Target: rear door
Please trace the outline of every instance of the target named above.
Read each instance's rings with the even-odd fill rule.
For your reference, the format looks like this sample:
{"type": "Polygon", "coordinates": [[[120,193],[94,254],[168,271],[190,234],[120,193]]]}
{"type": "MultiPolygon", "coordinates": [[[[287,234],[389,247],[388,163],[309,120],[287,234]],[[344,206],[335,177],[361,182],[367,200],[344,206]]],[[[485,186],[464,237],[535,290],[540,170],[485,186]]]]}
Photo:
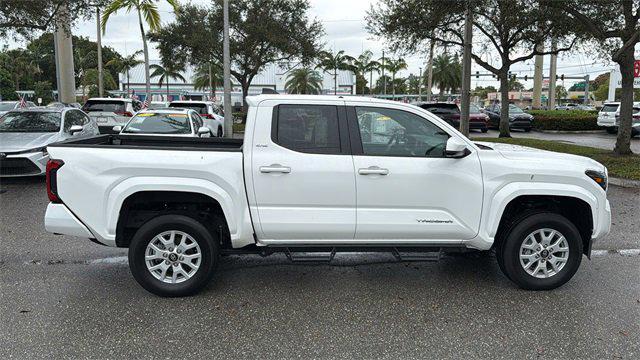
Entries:
{"type": "Polygon", "coordinates": [[[446,142],[451,135],[423,114],[409,111],[405,108],[394,109],[371,106],[359,106],[355,103],[347,109],[352,138],[352,148],[356,175],[357,221],[356,240],[392,240],[400,242],[413,242],[456,243],[462,240],[473,238],[478,233],[483,197],[483,187],[479,157],[474,151],[463,158],[447,158],[444,153],[446,142]]]}
{"type": "Polygon", "coordinates": [[[336,106],[335,102],[316,101],[312,102],[280,104],[274,101],[265,101],[258,107],[252,144],[244,144],[251,147],[251,164],[252,190],[248,188],[252,214],[258,238],[266,243],[285,242],[307,242],[324,243],[340,240],[353,240],[356,220],[356,194],[354,168],[348,140],[346,118],[343,106],[336,106]]]}

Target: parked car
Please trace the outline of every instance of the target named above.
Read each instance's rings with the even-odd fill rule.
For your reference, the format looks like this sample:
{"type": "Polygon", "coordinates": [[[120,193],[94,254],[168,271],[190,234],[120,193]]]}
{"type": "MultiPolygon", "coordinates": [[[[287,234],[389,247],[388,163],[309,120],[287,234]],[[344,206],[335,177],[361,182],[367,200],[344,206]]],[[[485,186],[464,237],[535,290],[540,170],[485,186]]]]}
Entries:
{"type": "Polygon", "coordinates": [[[79,109],[83,108],[81,107],[83,106],[78,103],[74,102],[74,103],[52,102],[48,104],[47,103],[46,107],[55,107],[59,108],[72,107],[79,109]]]}
{"type": "MultiPolygon", "coordinates": [[[[509,104],[509,114],[508,112],[509,120],[509,127],[511,130],[516,129],[528,132],[532,129],[533,116],[525,112],[514,104],[509,104]]],[[[489,117],[489,127],[499,129],[501,106],[498,102],[485,108],[485,112],[489,117]]]]}
{"type": "Polygon", "coordinates": [[[579,109],[580,104],[571,103],[568,103],[564,104],[556,105],[555,109],[558,110],[575,110],[579,109]]]}
{"type": "Polygon", "coordinates": [[[460,125],[460,110],[457,104],[453,103],[445,102],[435,102],[431,103],[427,102],[428,103],[419,103],[418,106],[428,111],[444,120],[449,124],[455,128],[459,129],[460,125]]]}
{"type": "Polygon", "coordinates": [[[474,129],[479,130],[484,133],[488,132],[489,124],[489,116],[484,113],[477,105],[470,104],[470,108],[469,127],[472,131],[474,129]]]}
{"type": "Polygon", "coordinates": [[[147,109],[152,110],[161,109],[169,107],[169,102],[161,101],[153,101],[148,105],[147,109]]]}
{"type": "Polygon", "coordinates": [[[6,177],[36,175],[44,175],[47,162],[49,158],[47,148],[50,144],[69,139],[84,139],[98,134],[98,128],[95,122],[81,110],[69,107],[61,108],[36,107],[9,111],[0,118],[0,176],[6,177]]]}
{"type": "Polygon", "coordinates": [[[113,126],[122,126],[126,124],[136,111],[140,110],[141,106],[141,103],[129,98],[90,98],[84,105],[82,109],[92,118],[95,120],[99,127],[101,134],[106,134],[113,133],[113,126]]]}
{"type": "Polygon", "coordinates": [[[216,103],[209,101],[204,101],[184,100],[182,101],[172,101],[169,105],[169,107],[174,107],[192,109],[199,113],[204,120],[205,124],[211,131],[211,135],[214,136],[220,137],[224,136],[224,115],[222,110],[216,103]]]}
{"type": "MultiPolygon", "coordinates": [[[[19,109],[20,107],[20,102],[18,101],[0,101],[0,116],[12,110],[19,109]]],[[[29,101],[26,101],[26,108],[34,107],[36,106],[33,102],[29,101]]]]}
{"type": "Polygon", "coordinates": [[[124,127],[116,126],[113,128],[113,132],[123,134],[148,135],[162,136],[197,137],[210,134],[210,130],[203,125],[203,120],[194,110],[175,108],[177,109],[142,110],[135,114],[124,127]]]}
{"type": "Polygon", "coordinates": [[[164,296],[181,296],[196,293],[212,278],[221,255],[285,253],[291,261],[330,261],[336,252],[391,251],[398,259],[437,259],[442,251],[495,250],[498,262],[506,276],[524,289],[553,289],[567,282],[576,272],[584,255],[589,256],[593,242],[601,241],[610,230],[611,213],[607,195],[607,168],[589,158],[504,144],[472,142],[440,118],[416,106],[386,100],[358,97],[287,95],[249,96],[245,139],[167,138],[162,140],[122,134],[56,144],[50,147],[48,194],[50,200],[45,217],[45,228],[50,232],[84,237],[105,245],[129,248],[129,265],[134,278],[148,291],[164,296]]]}
{"type": "MultiPolygon", "coordinates": [[[[605,128],[608,133],[613,134],[617,133],[619,125],[620,111],[620,102],[606,102],[603,106],[598,114],[597,121],[597,125],[605,128]]],[[[640,103],[634,103],[633,110],[633,119],[632,136],[638,135],[638,128],[640,125],[640,103]]]]}

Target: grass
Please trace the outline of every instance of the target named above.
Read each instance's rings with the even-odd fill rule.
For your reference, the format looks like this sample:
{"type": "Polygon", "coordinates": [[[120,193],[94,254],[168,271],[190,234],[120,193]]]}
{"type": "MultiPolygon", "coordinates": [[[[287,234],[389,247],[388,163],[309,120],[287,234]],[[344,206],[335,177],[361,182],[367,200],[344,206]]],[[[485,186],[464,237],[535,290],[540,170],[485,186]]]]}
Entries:
{"type": "Polygon", "coordinates": [[[613,177],[636,180],[640,180],[640,155],[635,155],[621,156],[615,155],[612,151],[590,147],[545,140],[522,138],[475,138],[474,141],[498,142],[524,146],[552,151],[573,154],[588,157],[600,162],[608,168],[609,175],[613,177]]]}

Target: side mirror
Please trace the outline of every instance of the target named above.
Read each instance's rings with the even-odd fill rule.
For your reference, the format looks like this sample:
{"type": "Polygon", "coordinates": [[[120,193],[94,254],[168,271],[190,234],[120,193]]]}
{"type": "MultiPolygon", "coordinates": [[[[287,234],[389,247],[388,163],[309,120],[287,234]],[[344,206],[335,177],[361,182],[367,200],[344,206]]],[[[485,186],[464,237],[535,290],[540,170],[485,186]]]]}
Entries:
{"type": "Polygon", "coordinates": [[[112,131],[115,133],[120,133],[122,129],[122,126],[118,125],[112,128],[112,131]]]}
{"type": "Polygon", "coordinates": [[[204,126],[203,126],[199,128],[197,132],[198,136],[202,137],[202,136],[210,134],[210,129],[204,126]]]}
{"type": "Polygon", "coordinates": [[[446,145],[445,152],[446,157],[453,158],[460,158],[464,157],[469,154],[469,150],[467,148],[467,144],[462,140],[456,137],[450,137],[447,141],[446,145]]]}
{"type": "Polygon", "coordinates": [[[83,131],[83,127],[80,125],[72,125],[69,130],[69,133],[72,135],[74,135],[79,132],[83,131]]]}

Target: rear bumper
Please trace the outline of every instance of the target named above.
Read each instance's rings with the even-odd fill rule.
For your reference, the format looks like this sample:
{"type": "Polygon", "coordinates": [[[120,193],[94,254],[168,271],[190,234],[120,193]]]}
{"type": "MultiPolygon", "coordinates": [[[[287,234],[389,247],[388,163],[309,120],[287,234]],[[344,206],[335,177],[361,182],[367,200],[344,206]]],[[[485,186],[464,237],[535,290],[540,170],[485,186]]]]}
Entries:
{"type": "Polygon", "coordinates": [[[56,234],[61,234],[89,238],[96,238],[81,221],[74,215],[70,211],[64,204],[49,203],[45,215],[45,229],[49,232],[56,234]]]}
{"type": "Polygon", "coordinates": [[[4,158],[0,159],[0,177],[16,177],[29,176],[44,175],[46,171],[46,165],[50,155],[41,151],[36,151],[38,152],[15,154],[16,155],[8,154],[4,158]]]}

